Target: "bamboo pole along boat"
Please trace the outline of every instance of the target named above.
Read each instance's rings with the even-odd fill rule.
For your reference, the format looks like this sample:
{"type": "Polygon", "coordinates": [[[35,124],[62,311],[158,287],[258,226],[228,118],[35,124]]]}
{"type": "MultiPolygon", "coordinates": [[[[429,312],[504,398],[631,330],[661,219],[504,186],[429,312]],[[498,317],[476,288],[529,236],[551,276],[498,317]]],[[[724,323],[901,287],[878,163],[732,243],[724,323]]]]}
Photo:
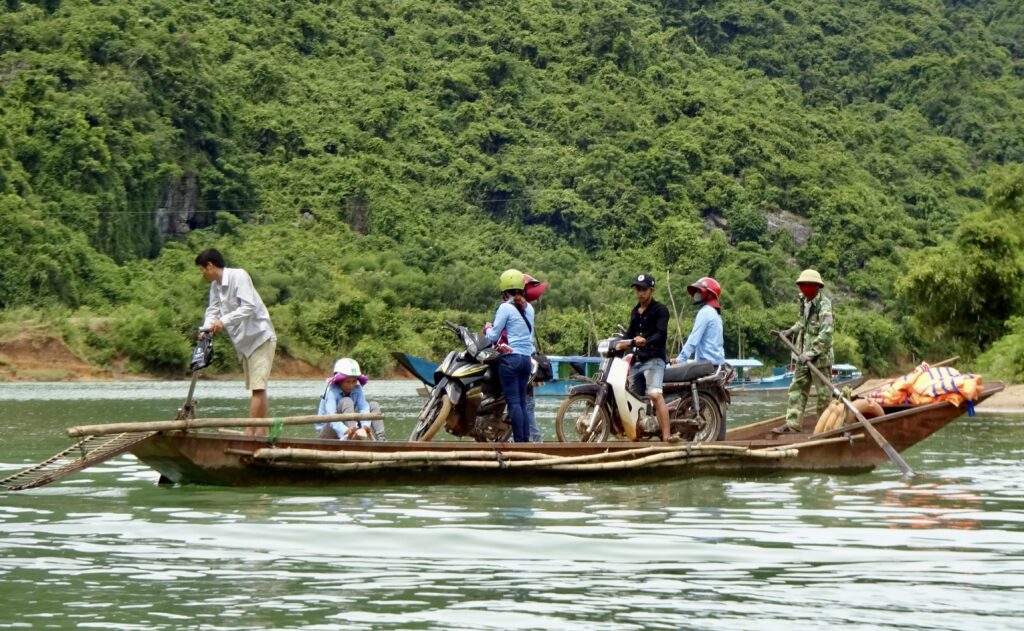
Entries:
{"type": "MultiPolygon", "coordinates": [[[[233,486],[315,485],[381,482],[387,483],[504,482],[534,480],[557,480],[649,475],[658,478],[685,476],[709,473],[767,473],[785,471],[864,472],[889,460],[859,422],[812,436],[816,417],[807,415],[802,433],[777,436],[770,432],[781,420],[771,419],[731,429],[723,442],[668,445],[656,442],[554,443],[501,444],[443,441],[423,443],[403,442],[347,441],[283,437],[274,442],[265,437],[204,431],[208,427],[250,424],[268,426],[281,419],[206,419],[92,426],[68,430],[71,436],[85,436],[81,442],[47,461],[0,481],[0,488],[12,490],[41,486],[127,450],[160,474],[163,482],[233,486]]],[[[869,422],[901,453],[966,413],[967,406],[941,402],[915,407],[886,407],[885,414],[869,422]]],[[[1004,389],[1002,383],[987,384],[978,402],[1004,389]]],[[[296,417],[284,420],[285,425],[327,420],[323,417],[296,417]]]]}

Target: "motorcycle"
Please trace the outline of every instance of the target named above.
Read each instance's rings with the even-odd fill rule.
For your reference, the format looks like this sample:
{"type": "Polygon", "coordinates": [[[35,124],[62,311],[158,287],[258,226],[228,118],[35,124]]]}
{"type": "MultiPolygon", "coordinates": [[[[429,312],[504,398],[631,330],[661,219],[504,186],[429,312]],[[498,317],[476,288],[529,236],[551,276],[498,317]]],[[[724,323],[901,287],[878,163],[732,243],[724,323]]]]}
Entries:
{"type": "MultiPolygon", "coordinates": [[[[446,320],[443,324],[461,340],[464,350],[451,350],[435,372],[434,378],[435,384],[417,418],[417,422],[410,436],[410,441],[430,441],[443,426],[451,435],[472,437],[479,442],[506,442],[511,438],[512,430],[498,375],[497,361],[500,354],[485,336],[446,320]]],[[[531,374],[531,382],[537,370],[537,363],[534,359],[531,374]]]]}
{"type": "MultiPolygon", "coordinates": [[[[619,336],[600,341],[597,347],[603,361],[594,382],[573,387],[556,414],[556,433],[559,441],[599,442],[607,440],[609,436],[622,437],[633,441],[660,436],[660,427],[651,402],[647,397],[630,390],[628,380],[632,359],[632,340],[622,337],[624,333],[620,325],[619,336]]],[[[726,364],[717,367],[709,361],[697,361],[667,367],[664,376],[663,392],[670,419],[670,432],[688,441],[703,442],[723,439],[727,412],[732,399],[725,386],[736,377],[735,371],[726,364]]]]}

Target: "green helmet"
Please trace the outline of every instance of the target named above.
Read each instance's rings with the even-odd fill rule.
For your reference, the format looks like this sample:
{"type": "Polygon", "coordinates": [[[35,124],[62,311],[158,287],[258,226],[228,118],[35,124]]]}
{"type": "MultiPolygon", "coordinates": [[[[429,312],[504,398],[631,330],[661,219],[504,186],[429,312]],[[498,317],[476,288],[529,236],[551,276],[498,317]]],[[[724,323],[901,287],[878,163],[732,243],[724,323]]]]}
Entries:
{"type": "Polygon", "coordinates": [[[500,291],[504,292],[509,290],[516,289],[523,290],[525,287],[525,281],[524,274],[518,270],[514,269],[508,269],[501,274],[499,283],[500,291]]]}
{"type": "Polygon", "coordinates": [[[810,283],[816,284],[821,287],[825,287],[825,284],[820,274],[816,271],[812,269],[807,269],[801,273],[796,282],[797,284],[810,283]]]}

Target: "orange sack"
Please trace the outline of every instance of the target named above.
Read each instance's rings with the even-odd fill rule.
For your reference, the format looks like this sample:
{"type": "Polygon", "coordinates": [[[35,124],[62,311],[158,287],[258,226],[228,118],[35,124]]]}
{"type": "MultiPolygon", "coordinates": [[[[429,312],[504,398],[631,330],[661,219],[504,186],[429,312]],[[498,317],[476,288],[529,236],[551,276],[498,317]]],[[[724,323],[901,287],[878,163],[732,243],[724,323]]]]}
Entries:
{"type": "Polygon", "coordinates": [[[882,406],[901,405],[923,405],[941,401],[948,401],[957,406],[961,405],[964,401],[976,401],[983,388],[981,375],[963,374],[953,368],[946,367],[932,368],[926,363],[922,363],[912,371],[864,395],[865,399],[873,401],[882,406]]]}
{"type": "Polygon", "coordinates": [[[891,405],[910,405],[910,397],[916,379],[931,369],[927,363],[922,363],[912,371],[887,383],[880,386],[874,390],[865,394],[863,398],[872,400],[882,406],[891,405]]]}
{"type": "Polygon", "coordinates": [[[942,401],[948,401],[954,405],[959,406],[965,401],[976,401],[983,387],[981,375],[963,374],[955,369],[946,367],[932,369],[921,374],[915,381],[910,396],[910,402],[914,405],[922,405],[942,401]]]}

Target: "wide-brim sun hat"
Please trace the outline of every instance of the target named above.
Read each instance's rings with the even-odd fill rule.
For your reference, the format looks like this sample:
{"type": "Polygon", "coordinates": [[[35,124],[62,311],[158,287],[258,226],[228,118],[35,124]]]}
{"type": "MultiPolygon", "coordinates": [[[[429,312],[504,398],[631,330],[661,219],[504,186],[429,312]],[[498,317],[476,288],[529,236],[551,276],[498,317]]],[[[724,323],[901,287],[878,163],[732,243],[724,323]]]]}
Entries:
{"type": "Polygon", "coordinates": [[[815,284],[824,289],[825,284],[820,274],[816,270],[810,269],[806,269],[801,273],[796,281],[798,285],[807,283],[811,284],[815,284]]]}
{"type": "Polygon", "coordinates": [[[361,373],[360,367],[357,361],[351,358],[345,358],[337,359],[333,368],[334,375],[327,382],[336,384],[350,377],[356,377],[361,385],[365,385],[369,379],[361,373]]]}

